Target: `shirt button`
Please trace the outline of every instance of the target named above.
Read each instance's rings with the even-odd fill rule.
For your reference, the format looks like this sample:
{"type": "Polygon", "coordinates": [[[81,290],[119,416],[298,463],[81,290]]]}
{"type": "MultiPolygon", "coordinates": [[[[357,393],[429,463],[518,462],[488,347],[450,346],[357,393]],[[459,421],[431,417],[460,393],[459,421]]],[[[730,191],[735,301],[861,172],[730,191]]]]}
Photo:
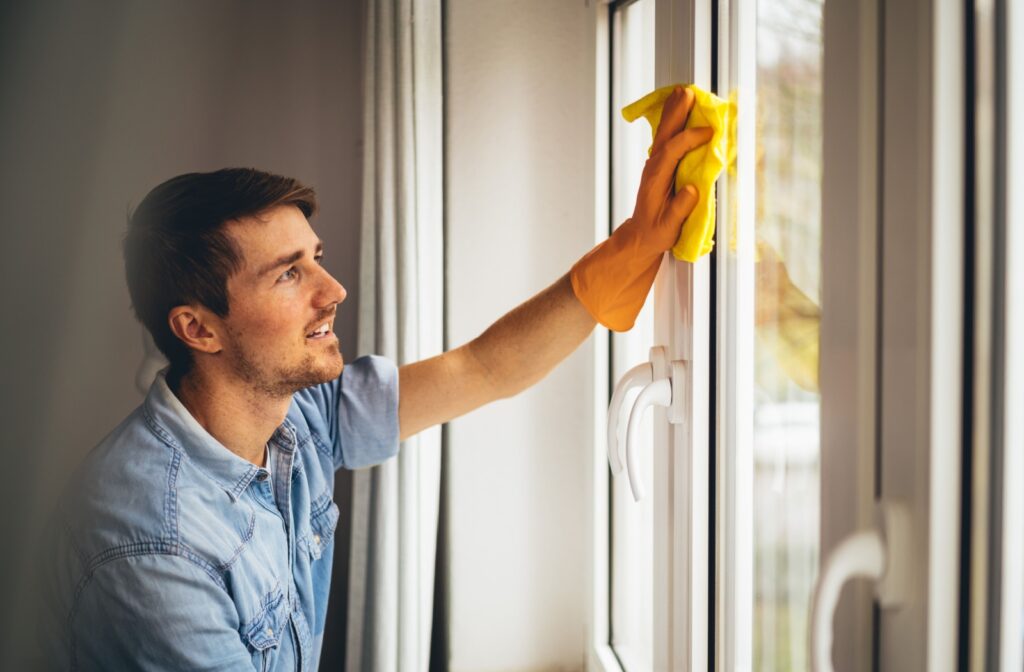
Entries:
{"type": "Polygon", "coordinates": [[[314,534],[313,539],[314,543],[318,546],[319,546],[321,542],[321,538],[318,534],[314,534]]]}
{"type": "Polygon", "coordinates": [[[274,632],[272,628],[271,627],[267,627],[264,633],[268,636],[273,636],[274,632]]]}
{"type": "Polygon", "coordinates": [[[258,481],[262,482],[266,480],[268,476],[267,472],[263,471],[262,471],[258,473],[256,477],[258,481]]]}

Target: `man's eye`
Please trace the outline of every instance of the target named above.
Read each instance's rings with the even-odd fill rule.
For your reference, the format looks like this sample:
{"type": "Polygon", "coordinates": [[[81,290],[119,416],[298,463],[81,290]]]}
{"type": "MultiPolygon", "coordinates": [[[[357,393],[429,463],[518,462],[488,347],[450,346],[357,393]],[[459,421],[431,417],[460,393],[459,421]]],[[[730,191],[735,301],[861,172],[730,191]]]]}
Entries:
{"type": "Polygon", "coordinates": [[[317,263],[322,265],[323,256],[321,253],[321,255],[314,257],[314,259],[317,263]]]}
{"type": "Polygon", "coordinates": [[[278,279],[279,282],[293,279],[297,273],[296,269],[293,266],[283,273],[278,279]]]}

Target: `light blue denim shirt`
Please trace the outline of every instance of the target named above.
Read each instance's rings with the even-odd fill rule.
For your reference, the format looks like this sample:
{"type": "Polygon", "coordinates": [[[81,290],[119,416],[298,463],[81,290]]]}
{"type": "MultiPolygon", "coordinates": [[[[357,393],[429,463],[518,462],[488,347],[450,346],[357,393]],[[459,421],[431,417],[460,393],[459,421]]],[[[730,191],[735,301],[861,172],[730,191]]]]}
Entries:
{"type": "Polygon", "coordinates": [[[397,367],[380,356],[366,356],[346,365],[339,379],[295,393],[284,423],[273,433],[271,473],[230,452],[199,425],[169,388],[161,371],[142,405],[93,450],[77,473],[52,527],[46,583],[45,654],[53,668],[80,670],[317,670],[321,648],[331,576],[333,537],[340,513],[332,498],[335,469],[376,465],[396,455],[399,444],[397,367]]]}

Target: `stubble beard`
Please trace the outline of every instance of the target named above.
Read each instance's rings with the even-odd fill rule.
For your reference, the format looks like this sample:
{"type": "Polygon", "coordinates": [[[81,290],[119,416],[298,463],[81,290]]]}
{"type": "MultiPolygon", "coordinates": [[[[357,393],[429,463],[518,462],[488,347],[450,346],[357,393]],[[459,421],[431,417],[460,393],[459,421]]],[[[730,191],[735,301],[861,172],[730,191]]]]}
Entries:
{"type": "Polygon", "coordinates": [[[261,395],[276,398],[290,397],[297,391],[333,380],[340,375],[343,362],[339,344],[336,357],[333,356],[335,351],[331,350],[330,362],[324,361],[326,355],[318,357],[307,351],[299,364],[280,368],[273,366],[261,366],[257,356],[239,343],[239,347],[234,350],[233,367],[240,378],[252,387],[253,391],[261,395]]]}

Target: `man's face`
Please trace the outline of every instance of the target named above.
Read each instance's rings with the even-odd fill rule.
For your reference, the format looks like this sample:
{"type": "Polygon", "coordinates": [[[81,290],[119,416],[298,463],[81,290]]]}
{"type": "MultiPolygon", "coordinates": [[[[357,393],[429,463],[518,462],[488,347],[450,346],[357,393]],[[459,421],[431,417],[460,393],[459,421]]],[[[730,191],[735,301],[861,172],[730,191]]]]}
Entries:
{"type": "Polygon", "coordinates": [[[280,206],[261,215],[259,219],[228,223],[226,230],[241,250],[243,259],[241,270],[228,279],[229,314],[224,320],[223,352],[233,372],[259,392],[271,396],[288,396],[298,390],[334,379],[340,375],[344,364],[333,328],[337,306],[346,298],[346,291],[320,264],[322,244],[299,209],[294,206],[280,206]]]}

